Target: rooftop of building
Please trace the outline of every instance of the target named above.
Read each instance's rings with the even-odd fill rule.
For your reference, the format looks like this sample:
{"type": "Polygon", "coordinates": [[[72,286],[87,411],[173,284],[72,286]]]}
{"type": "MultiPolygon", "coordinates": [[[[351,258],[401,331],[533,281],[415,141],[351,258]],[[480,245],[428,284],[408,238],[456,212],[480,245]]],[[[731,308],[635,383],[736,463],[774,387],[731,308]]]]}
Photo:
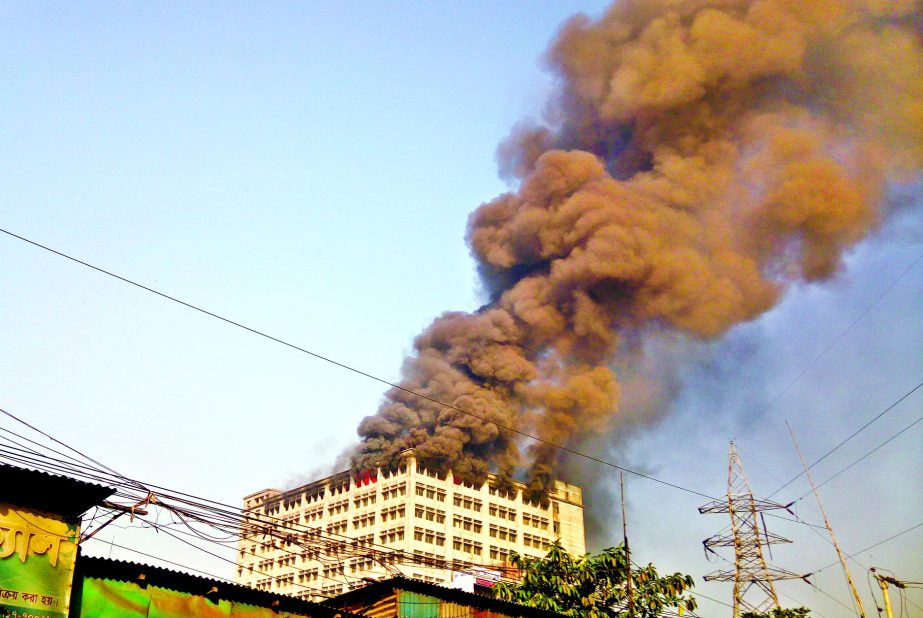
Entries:
{"type": "MultiPolygon", "coordinates": [[[[306,493],[321,492],[327,485],[345,484],[353,480],[360,484],[366,484],[370,482],[376,482],[380,476],[385,479],[390,478],[392,473],[386,469],[379,469],[371,472],[358,472],[350,470],[345,470],[303,485],[288,489],[265,488],[244,496],[245,502],[256,497],[264,496],[268,502],[284,501],[288,498],[295,498],[306,493]]],[[[550,495],[555,499],[582,505],[582,491],[580,487],[561,480],[555,480],[553,489],[550,495]]],[[[485,484],[492,487],[499,487],[497,481],[499,477],[495,474],[489,473],[485,483],[475,488],[459,479],[455,479],[450,470],[448,473],[434,472],[436,478],[446,482],[451,476],[453,484],[468,487],[472,489],[481,489],[485,484]]],[[[513,480],[512,483],[516,490],[521,491],[527,487],[524,483],[513,480]]],[[[402,454],[402,458],[408,461],[413,458],[413,449],[409,449],[402,454]]],[[[426,469],[421,467],[421,471],[426,469]]],[[[400,472],[396,470],[394,474],[400,472]]]]}

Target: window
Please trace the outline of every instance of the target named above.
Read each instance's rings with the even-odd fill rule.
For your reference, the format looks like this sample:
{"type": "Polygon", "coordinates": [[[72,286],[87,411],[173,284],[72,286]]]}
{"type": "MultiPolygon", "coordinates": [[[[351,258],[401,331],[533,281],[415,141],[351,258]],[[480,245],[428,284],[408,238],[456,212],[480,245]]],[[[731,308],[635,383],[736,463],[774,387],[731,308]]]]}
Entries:
{"type": "Polygon", "coordinates": [[[376,517],[375,513],[368,513],[353,518],[352,522],[353,524],[353,528],[360,528],[369,526],[374,525],[376,517]]]}
{"type": "Polygon", "coordinates": [[[299,575],[299,582],[305,582],[316,581],[320,578],[319,571],[319,567],[314,568],[302,570],[299,575]]]}
{"type": "Polygon", "coordinates": [[[277,515],[280,511],[280,506],[278,502],[274,502],[272,503],[268,503],[264,505],[263,510],[264,514],[269,515],[277,515]]]}
{"type": "Polygon", "coordinates": [[[437,523],[444,523],[445,519],[445,512],[441,510],[430,507],[425,507],[421,505],[417,505],[415,508],[415,516],[418,518],[424,519],[428,521],[434,521],[437,523]]]}
{"type": "Polygon", "coordinates": [[[472,531],[476,533],[480,533],[482,529],[482,523],[478,520],[468,517],[464,517],[456,514],[453,518],[453,527],[468,531],[472,531]]]}
{"type": "Polygon", "coordinates": [[[376,495],[374,491],[369,491],[362,494],[358,495],[354,498],[353,503],[356,508],[372,505],[376,504],[376,495]]]}
{"type": "Polygon", "coordinates": [[[338,475],[341,480],[335,481],[328,486],[328,496],[334,496],[342,494],[348,492],[350,488],[350,478],[343,479],[343,476],[338,475]]]}
{"type": "Polygon", "coordinates": [[[491,524],[489,530],[489,535],[494,538],[498,538],[498,539],[512,542],[516,542],[517,534],[516,530],[493,524],[491,524]]]}
{"type": "Polygon", "coordinates": [[[320,551],[316,550],[305,550],[301,552],[301,562],[304,563],[310,560],[318,560],[320,551]]]}
{"type": "Polygon", "coordinates": [[[523,544],[527,547],[533,547],[542,550],[546,550],[550,547],[550,543],[545,539],[531,534],[523,533],[523,544]]]}
{"type": "Polygon", "coordinates": [[[354,547],[364,547],[369,546],[374,543],[374,533],[370,533],[362,536],[356,537],[353,542],[354,547]]]}
{"type": "Polygon", "coordinates": [[[515,521],[517,513],[515,509],[508,508],[498,504],[493,503],[489,503],[489,514],[492,516],[498,517],[502,519],[507,519],[510,521],[515,521]]]}
{"type": "Polygon", "coordinates": [[[344,540],[340,542],[334,542],[329,544],[323,551],[326,555],[331,556],[339,556],[346,548],[347,544],[344,540]]]}
{"type": "Polygon", "coordinates": [[[438,566],[444,563],[444,556],[441,556],[435,553],[418,550],[414,550],[413,554],[417,562],[423,565],[438,566]]]}
{"type": "Polygon", "coordinates": [[[506,499],[512,501],[516,500],[517,493],[513,490],[512,492],[500,489],[492,485],[489,485],[489,491],[490,495],[495,496],[506,499]]]}
{"type": "Polygon", "coordinates": [[[526,513],[523,513],[523,523],[525,526],[529,526],[543,530],[548,530],[550,521],[546,518],[538,515],[530,515],[526,513]]]}
{"type": "Polygon", "coordinates": [[[477,512],[481,512],[482,502],[478,499],[456,493],[453,496],[453,502],[454,506],[476,511],[477,512]]]}
{"type": "Polygon", "coordinates": [[[437,577],[428,576],[421,573],[415,572],[413,574],[413,578],[419,580],[429,583],[436,584],[444,584],[446,581],[437,577]]]}
{"type": "Polygon", "coordinates": [[[406,481],[403,482],[395,483],[382,488],[382,499],[387,500],[397,498],[406,495],[406,481]]]}
{"type": "MultiPolygon", "coordinates": [[[[330,503],[327,508],[328,515],[332,515],[347,511],[349,507],[349,498],[330,503]]],[[[318,507],[321,514],[323,507],[318,507]]]]}
{"type": "Polygon", "coordinates": [[[432,544],[438,546],[445,546],[445,537],[444,533],[438,532],[424,528],[416,527],[414,529],[414,539],[428,544],[432,544]]]}
{"type": "Polygon", "coordinates": [[[341,520],[341,521],[329,523],[326,527],[326,531],[329,533],[338,534],[346,532],[348,527],[347,524],[347,520],[341,520]]]}
{"type": "MultiPolygon", "coordinates": [[[[402,526],[383,531],[380,534],[380,539],[381,543],[392,543],[403,540],[405,535],[405,528],[402,526]]],[[[421,538],[416,540],[422,540],[421,538]]]]}
{"type": "Polygon", "coordinates": [[[351,562],[350,571],[353,573],[366,571],[371,570],[374,566],[374,560],[370,558],[358,558],[351,562]]]}
{"type": "MultiPolygon", "coordinates": [[[[305,522],[312,521],[323,518],[324,514],[324,509],[323,505],[318,505],[309,509],[305,510],[304,515],[305,522]]],[[[330,511],[333,512],[332,504],[330,511]]],[[[337,509],[336,513],[340,512],[337,509]]]]}
{"type": "Polygon", "coordinates": [[[453,548],[457,551],[462,551],[477,556],[481,556],[483,547],[480,542],[458,537],[453,537],[453,548]]]}
{"type": "Polygon", "coordinates": [[[383,522],[391,520],[395,520],[399,518],[403,518],[405,515],[405,508],[404,504],[399,506],[395,506],[388,508],[383,509],[381,513],[381,521],[383,522]]]}
{"type": "Polygon", "coordinates": [[[445,502],[446,491],[423,483],[415,483],[415,491],[416,495],[441,502],[445,502]]]}

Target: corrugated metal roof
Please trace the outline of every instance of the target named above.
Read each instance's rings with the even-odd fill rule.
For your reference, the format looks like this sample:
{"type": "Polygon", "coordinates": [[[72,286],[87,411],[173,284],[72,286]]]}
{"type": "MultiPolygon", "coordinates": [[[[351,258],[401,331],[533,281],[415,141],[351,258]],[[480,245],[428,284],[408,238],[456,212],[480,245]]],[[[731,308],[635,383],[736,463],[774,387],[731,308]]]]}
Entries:
{"type": "Polygon", "coordinates": [[[140,583],[142,574],[144,584],[185,593],[204,596],[214,587],[218,591],[211,596],[217,599],[221,599],[263,607],[274,607],[279,611],[326,618],[341,616],[345,618],[362,618],[358,615],[331,606],[255,589],[221,580],[204,577],[185,572],[144,564],[98,557],[93,557],[80,555],[77,560],[75,578],[88,578],[140,583]]]}
{"type": "Polygon", "coordinates": [[[367,617],[368,618],[393,618],[397,612],[397,594],[393,593],[373,601],[371,605],[354,607],[348,607],[349,610],[367,617]]]}
{"type": "Polygon", "coordinates": [[[353,608],[373,603],[378,599],[383,599],[395,594],[396,591],[409,591],[477,610],[483,610],[507,616],[530,618],[561,618],[561,614],[501,600],[491,597],[463,591],[404,577],[394,577],[389,579],[372,583],[358,589],[344,593],[326,602],[327,605],[346,608],[357,611],[353,608]]]}
{"type": "Polygon", "coordinates": [[[0,501],[47,513],[58,514],[69,519],[75,519],[92,507],[100,505],[102,501],[114,493],[115,489],[67,477],[6,464],[0,463],[0,501]]]}

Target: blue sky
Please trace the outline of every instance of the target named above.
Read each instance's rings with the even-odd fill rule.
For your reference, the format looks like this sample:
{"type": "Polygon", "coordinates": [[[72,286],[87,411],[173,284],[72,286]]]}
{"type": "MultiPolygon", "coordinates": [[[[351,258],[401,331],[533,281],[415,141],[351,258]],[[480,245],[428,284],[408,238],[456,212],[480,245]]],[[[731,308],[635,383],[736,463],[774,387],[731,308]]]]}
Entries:
{"type": "MultiPolygon", "coordinates": [[[[539,59],[560,23],[573,12],[600,13],[603,2],[295,3],[248,4],[8,3],[0,5],[0,226],[387,380],[395,380],[414,336],[443,310],[477,308],[482,300],[463,238],[468,212],[508,188],[497,176],[494,149],[518,119],[538,115],[553,84],[539,59]]],[[[0,405],[131,476],[236,504],[247,492],[311,479],[353,441],[357,422],[376,408],[383,386],[127,286],[3,235],[0,243],[0,405]]],[[[917,263],[843,338],[837,338],[923,251],[918,203],[850,255],[846,271],[828,285],[793,289],[786,302],[758,322],[737,328],[723,342],[699,347],[683,373],[683,388],[668,419],[616,447],[598,444],[598,454],[702,491],[722,493],[728,441],[751,411],[772,402],[770,410],[739,439],[756,490],[768,493],[799,470],[782,419],[792,421],[809,459],[820,455],[923,379],[923,264],[917,263]],[[834,340],[836,344],[815,363],[810,362],[834,340]]],[[[920,424],[823,490],[847,550],[856,550],[920,522],[920,424]]],[[[700,540],[725,524],[696,514],[697,498],[629,478],[634,552],[664,568],[700,575],[715,568],[702,558],[700,540]]],[[[923,399],[919,391],[829,462],[830,475],[917,418],[923,399]]],[[[828,546],[800,525],[778,530],[797,541],[777,555],[787,568],[806,571],[835,559],[828,546]]],[[[919,530],[862,558],[918,581],[923,535],[919,530]]],[[[792,583],[785,590],[829,617],[843,610],[823,596],[792,583]]],[[[826,591],[847,601],[843,579],[830,568],[817,578],[826,591]]],[[[173,548],[188,563],[228,575],[228,566],[173,548]]],[[[702,592],[727,601],[731,587],[698,582],[702,592]]],[[[111,534],[143,545],[147,539],[114,529],[111,534]]],[[[801,516],[816,522],[820,516],[806,504],[801,516]]],[[[710,616],[727,610],[703,600],[710,616]]]]}

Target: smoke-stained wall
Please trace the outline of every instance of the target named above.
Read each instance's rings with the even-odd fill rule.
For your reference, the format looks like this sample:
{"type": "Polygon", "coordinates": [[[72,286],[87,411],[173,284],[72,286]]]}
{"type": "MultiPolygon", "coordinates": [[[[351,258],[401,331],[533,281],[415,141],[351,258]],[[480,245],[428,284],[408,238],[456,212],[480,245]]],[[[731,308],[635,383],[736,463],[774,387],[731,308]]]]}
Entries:
{"type": "Polygon", "coordinates": [[[471,481],[482,481],[491,469],[506,477],[523,474],[538,497],[554,476],[560,452],[497,427],[501,424],[569,447],[619,426],[623,419],[642,423],[637,407],[657,415],[671,395],[670,374],[645,359],[653,341],[661,359],[669,358],[671,341],[714,339],[773,308],[791,283],[822,281],[836,274],[844,254],[889,216],[888,186],[918,180],[923,154],[923,9],[918,1],[844,0],[685,1],[621,0],[596,21],[578,15],[564,25],[546,58],[560,82],[543,122],[518,125],[499,150],[501,170],[518,188],[481,206],[471,214],[466,237],[491,302],[474,313],[450,312],[438,317],[414,342],[414,354],[405,361],[401,386],[477,416],[471,416],[398,389],[390,390],[377,413],[362,420],[353,461],[356,467],[393,466],[402,450],[411,446],[427,467],[446,468],[471,481]],[[635,409],[620,411],[620,401],[630,401],[635,409]]]}

